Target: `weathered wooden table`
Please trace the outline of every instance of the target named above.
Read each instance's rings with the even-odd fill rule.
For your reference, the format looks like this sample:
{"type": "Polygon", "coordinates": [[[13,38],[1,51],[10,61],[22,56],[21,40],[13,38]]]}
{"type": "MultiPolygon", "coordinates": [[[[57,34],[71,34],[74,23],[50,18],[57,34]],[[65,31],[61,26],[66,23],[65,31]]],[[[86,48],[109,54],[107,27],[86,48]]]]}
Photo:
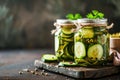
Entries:
{"type": "MultiPolygon", "coordinates": [[[[35,66],[34,67],[34,62],[36,59],[39,60],[42,54],[49,53],[53,53],[53,50],[47,49],[43,49],[39,50],[14,50],[0,51],[0,80],[73,80],[77,78],[74,78],[64,75],[57,73],[50,72],[45,70],[44,72],[48,74],[47,76],[40,74],[41,75],[37,75],[27,72],[23,72],[20,76],[19,71],[21,71],[23,69],[29,68],[30,70],[34,70],[35,66]]],[[[116,73],[116,74],[111,75],[99,78],[94,79],[96,80],[120,80],[120,73],[116,73]]],[[[38,73],[40,73],[44,70],[40,69],[39,69],[38,73]]],[[[110,73],[111,71],[111,70],[107,72],[105,73],[110,73]]],[[[100,73],[101,75],[103,74],[101,73],[100,73]]],[[[88,80],[90,79],[85,79],[88,80]]]]}

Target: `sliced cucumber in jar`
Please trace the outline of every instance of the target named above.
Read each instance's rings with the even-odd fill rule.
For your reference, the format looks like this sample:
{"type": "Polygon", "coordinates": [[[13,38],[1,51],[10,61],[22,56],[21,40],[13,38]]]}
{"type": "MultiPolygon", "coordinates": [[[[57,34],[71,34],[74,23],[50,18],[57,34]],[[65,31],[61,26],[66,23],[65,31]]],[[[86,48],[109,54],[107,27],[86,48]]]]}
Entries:
{"type": "Polygon", "coordinates": [[[80,58],[84,58],[86,56],[86,52],[85,45],[81,42],[76,42],[75,45],[74,49],[75,47],[74,51],[75,53],[75,57],[80,58]]]}
{"type": "Polygon", "coordinates": [[[100,43],[101,44],[105,44],[107,40],[107,36],[105,35],[99,35],[101,36],[97,36],[99,44],[100,43]]]}
{"type": "Polygon", "coordinates": [[[80,33],[76,33],[74,37],[74,41],[76,42],[81,40],[80,33]]]}
{"type": "Polygon", "coordinates": [[[70,38],[74,36],[74,34],[73,33],[69,34],[60,33],[62,34],[59,35],[63,38],[70,38]]]}
{"type": "Polygon", "coordinates": [[[61,58],[62,59],[69,60],[73,60],[74,59],[74,55],[73,57],[74,53],[73,49],[74,47],[73,43],[67,42],[65,43],[59,47],[58,52],[57,50],[56,56],[60,59],[61,58]]]}
{"type": "Polygon", "coordinates": [[[74,40],[74,33],[69,34],[65,34],[62,32],[60,36],[60,39],[67,42],[73,42],[74,40]]]}
{"type": "Polygon", "coordinates": [[[74,56],[74,43],[72,42],[68,44],[67,48],[70,55],[74,56]]]}
{"type": "Polygon", "coordinates": [[[71,30],[72,28],[71,27],[73,26],[63,26],[59,35],[58,36],[57,38],[56,36],[56,43],[55,41],[56,46],[55,44],[56,56],[57,56],[59,60],[73,60],[74,58],[73,50],[72,47],[73,49],[72,45],[74,44],[72,44],[74,41],[74,34],[71,30]]]}
{"type": "Polygon", "coordinates": [[[94,36],[94,32],[92,28],[84,28],[81,30],[81,34],[83,38],[93,38],[94,36]]]}
{"type": "Polygon", "coordinates": [[[62,32],[67,35],[74,33],[70,30],[72,29],[66,28],[62,28],[62,32]]]}
{"type": "Polygon", "coordinates": [[[71,56],[72,52],[70,52],[69,47],[69,45],[68,45],[64,48],[64,52],[67,57],[72,60],[73,60],[74,56],[72,54],[71,56]]]}
{"type": "Polygon", "coordinates": [[[98,59],[99,60],[102,58],[103,54],[103,48],[100,44],[96,44],[94,45],[90,47],[89,47],[87,55],[88,55],[88,57],[94,60],[98,59]]]}
{"type": "Polygon", "coordinates": [[[74,41],[74,37],[70,38],[60,38],[63,40],[69,42],[73,42],[74,41]]]}
{"type": "Polygon", "coordinates": [[[63,45],[59,45],[59,47],[56,53],[56,55],[60,60],[64,54],[65,56],[64,49],[68,43],[66,42],[65,41],[63,45]]]}

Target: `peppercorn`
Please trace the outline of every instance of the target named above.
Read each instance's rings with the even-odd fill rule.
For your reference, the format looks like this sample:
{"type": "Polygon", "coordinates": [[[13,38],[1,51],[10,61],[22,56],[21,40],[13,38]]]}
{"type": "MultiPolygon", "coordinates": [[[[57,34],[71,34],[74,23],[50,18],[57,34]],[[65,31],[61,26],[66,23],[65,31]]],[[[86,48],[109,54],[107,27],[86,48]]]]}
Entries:
{"type": "Polygon", "coordinates": [[[19,71],[19,74],[22,75],[24,73],[21,71],[19,71]]]}

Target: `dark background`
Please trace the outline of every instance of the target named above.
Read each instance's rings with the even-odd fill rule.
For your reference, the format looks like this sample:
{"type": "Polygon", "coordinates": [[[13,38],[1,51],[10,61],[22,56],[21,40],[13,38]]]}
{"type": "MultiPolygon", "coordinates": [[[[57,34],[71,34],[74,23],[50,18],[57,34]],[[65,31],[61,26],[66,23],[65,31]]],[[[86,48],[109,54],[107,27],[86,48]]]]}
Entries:
{"type": "Polygon", "coordinates": [[[56,27],[52,26],[56,19],[61,18],[65,18],[65,15],[69,13],[78,13],[82,14],[82,16],[86,15],[89,12],[94,9],[98,10],[104,13],[105,13],[105,17],[108,18],[109,24],[114,23],[114,27],[108,31],[110,32],[108,33],[113,33],[120,32],[120,9],[119,4],[120,6],[120,0],[0,0],[0,49],[30,49],[49,48],[54,48],[54,36],[50,34],[52,33],[50,31],[56,27]]]}

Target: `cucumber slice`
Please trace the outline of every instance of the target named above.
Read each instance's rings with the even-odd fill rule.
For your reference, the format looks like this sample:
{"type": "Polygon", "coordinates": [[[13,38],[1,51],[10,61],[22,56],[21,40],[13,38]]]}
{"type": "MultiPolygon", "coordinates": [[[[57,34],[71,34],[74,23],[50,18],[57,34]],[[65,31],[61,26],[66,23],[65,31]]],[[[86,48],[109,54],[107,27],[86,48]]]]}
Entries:
{"type": "Polygon", "coordinates": [[[70,38],[60,38],[63,40],[69,42],[73,42],[74,41],[74,37],[70,38]]]}
{"type": "Polygon", "coordinates": [[[70,34],[74,33],[70,30],[72,29],[67,28],[62,28],[62,32],[67,35],[70,34]]]}
{"type": "Polygon", "coordinates": [[[72,42],[68,44],[67,48],[70,55],[74,56],[74,43],[72,42]]]}
{"type": "Polygon", "coordinates": [[[92,46],[88,49],[88,57],[92,59],[98,59],[98,60],[102,58],[103,54],[103,49],[101,45],[100,44],[96,44],[92,46]]]}
{"type": "Polygon", "coordinates": [[[94,32],[92,28],[83,28],[81,34],[83,38],[93,38],[94,36],[94,32]]]}
{"type": "Polygon", "coordinates": [[[86,55],[85,45],[81,42],[76,42],[75,45],[74,49],[75,49],[74,53],[75,51],[75,57],[80,58],[84,58],[86,55]]]}
{"type": "Polygon", "coordinates": [[[60,34],[62,38],[70,38],[74,36],[73,32],[72,34],[66,34],[62,33],[60,34]]]}
{"type": "Polygon", "coordinates": [[[65,66],[68,67],[78,66],[79,65],[73,62],[61,62],[57,65],[63,67],[65,66]]]}
{"type": "Polygon", "coordinates": [[[81,40],[80,33],[76,33],[74,37],[74,39],[76,42],[81,40]]]}
{"type": "Polygon", "coordinates": [[[52,54],[44,54],[41,59],[43,62],[53,62],[58,60],[56,56],[52,54]]]}
{"type": "Polygon", "coordinates": [[[75,63],[79,64],[81,66],[86,66],[91,65],[91,63],[84,59],[77,59],[79,58],[75,59],[75,63]]]}
{"type": "Polygon", "coordinates": [[[66,56],[66,57],[72,60],[74,59],[73,55],[70,55],[69,48],[68,50],[69,45],[68,45],[64,48],[64,52],[66,56]]]}
{"type": "Polygon", "coordinates": [[[105,35],[99,35],[101,36],[97,36],[99,44],[100,43],[101,44],[105,44],[107,40],[107,36],[105,35]]]}
{"type": "Polygon", "coordinates": [[[59,46],[59,48],[56,53],[56,55],[58,58],[59,59],[66,59],[67,55],[66,57],[65,49],[68,44],[68,42],[64,42],[63,44],[59,46]]]}

